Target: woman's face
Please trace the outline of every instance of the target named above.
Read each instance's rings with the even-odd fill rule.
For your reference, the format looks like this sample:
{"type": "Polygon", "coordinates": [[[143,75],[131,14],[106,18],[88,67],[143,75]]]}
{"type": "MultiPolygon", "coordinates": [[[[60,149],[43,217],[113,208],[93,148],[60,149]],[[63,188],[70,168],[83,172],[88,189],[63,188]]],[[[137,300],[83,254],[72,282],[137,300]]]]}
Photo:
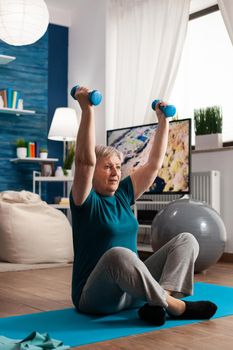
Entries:
{"type": "Polygon", "coordinates": [[[103,157],[98,160],[96,164],[95,170],[93,178],[93,186],[96,191],[100,194],[108,196],[113,196],[119,185],[119,184],[121,177],[121,162],[118,157],[114,155],[114,156],[107,157],[103,157]]]}

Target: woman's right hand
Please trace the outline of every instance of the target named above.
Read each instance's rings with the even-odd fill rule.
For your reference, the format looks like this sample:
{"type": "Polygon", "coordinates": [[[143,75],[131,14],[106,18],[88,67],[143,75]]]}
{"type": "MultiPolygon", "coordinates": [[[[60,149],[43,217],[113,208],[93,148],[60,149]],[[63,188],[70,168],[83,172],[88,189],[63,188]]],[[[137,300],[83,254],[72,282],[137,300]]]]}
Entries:
{"type": "Polygon", "coordinates": [[[76,92],[75,95],[75,99],[79,102],[80,108],[83,110],[81,111],[87,110],[93,107],[92,106],[90,103],[88,96],[89,90],[85,87],[79,87],[76,92]]]}
{"type": "Polygon", "coordinates": [[[161,105],[161,107],[165,107],[168,105],[163,101],[159,101],[156,105],[155,109],[158,121],[160,123],[161,120],[166,119],[166,117],[160,108],[161,105]]]}

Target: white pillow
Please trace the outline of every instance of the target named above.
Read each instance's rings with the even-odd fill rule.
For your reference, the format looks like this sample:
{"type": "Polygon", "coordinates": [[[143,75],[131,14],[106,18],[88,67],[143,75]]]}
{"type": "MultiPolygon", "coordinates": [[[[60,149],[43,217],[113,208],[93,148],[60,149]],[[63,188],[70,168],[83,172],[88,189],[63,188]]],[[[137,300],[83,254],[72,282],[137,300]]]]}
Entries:
{"type": "Polygon", "coordinates": [[[49,206],[46,202],[42,201],[38,195],[27,191],[5,191],[0,193],[0,261],[4,261],[14,263],[30,264],[34,263],[71,262],[73,258],[72,229],[69,222],[65,215],[60,211],[49,206]]]}

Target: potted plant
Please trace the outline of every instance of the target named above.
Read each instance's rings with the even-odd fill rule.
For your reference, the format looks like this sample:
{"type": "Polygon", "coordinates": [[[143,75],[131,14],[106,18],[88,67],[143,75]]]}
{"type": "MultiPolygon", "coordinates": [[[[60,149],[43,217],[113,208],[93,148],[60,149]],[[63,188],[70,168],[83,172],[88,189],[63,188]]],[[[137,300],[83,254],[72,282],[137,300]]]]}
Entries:
{"type": "Polygon", "coordinates": [[[71,176],[72,172],[72,165],[74,160],[75,152],[75,147],[74,143],[70,143],[68,147],[67,153],[65,158],[63,167],[64,173],[64,175],[71,176]]]}
{"type": "Polygon", "coordinates": [[[195,149],[209,149],[218,148],[222,147],[222,111],[220,106],[215,106],[199,109],[194,109],[194,120],[195,126],[196,142],[195,149]]]}
{"type": "Polygon", "coordinates": [[[27,143],[24,138],[18,138],[16,141],[16,150],[17,158],[22,159],[26,158],[27,154],[27,143]]]}
{"type": "Polygon", "coordinates": [[[48,157],[48,152],[47,148],[43,147],[42,146],[39,150],[40,153],[39,154],[40,158],[45,159],[48,157]]]}

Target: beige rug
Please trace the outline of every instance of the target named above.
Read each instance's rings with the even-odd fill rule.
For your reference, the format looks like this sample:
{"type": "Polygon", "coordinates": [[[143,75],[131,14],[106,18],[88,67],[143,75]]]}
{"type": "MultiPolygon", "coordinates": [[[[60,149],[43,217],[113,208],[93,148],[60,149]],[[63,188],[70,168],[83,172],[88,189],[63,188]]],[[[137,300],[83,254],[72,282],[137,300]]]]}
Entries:
{"type": "Polygon", "coordinates": [[[72,266],[72,263],[56,263],[38,264],[17,264],[4,262],[0,262],[0,272],[19,271],[28,270],[41,269],[59,267],[72,266]]]}

